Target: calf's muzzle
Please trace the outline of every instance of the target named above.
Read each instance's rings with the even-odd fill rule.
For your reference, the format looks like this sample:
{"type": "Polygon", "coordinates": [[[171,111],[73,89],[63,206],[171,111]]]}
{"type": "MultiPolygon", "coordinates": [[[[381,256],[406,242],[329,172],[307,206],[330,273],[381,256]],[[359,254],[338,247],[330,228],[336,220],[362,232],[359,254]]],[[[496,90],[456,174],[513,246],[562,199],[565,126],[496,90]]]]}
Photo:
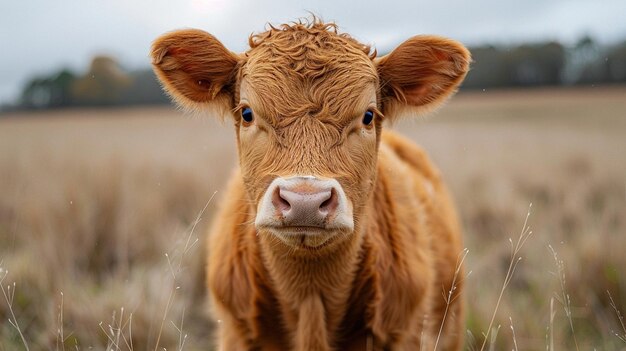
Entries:
{"type": "Polygon", "coordinates": [[[286,229],[296,229],[300,232],[306,232],[307,228],[313,230],[329,230],[336,229],[353,230],[352,208],[340,184],[335,179],[322,179],[311,176],[296,176],[287,178],[278,177],[272,181],[265,193],[259,205],[255,222],[257,228],[286,229]]]}

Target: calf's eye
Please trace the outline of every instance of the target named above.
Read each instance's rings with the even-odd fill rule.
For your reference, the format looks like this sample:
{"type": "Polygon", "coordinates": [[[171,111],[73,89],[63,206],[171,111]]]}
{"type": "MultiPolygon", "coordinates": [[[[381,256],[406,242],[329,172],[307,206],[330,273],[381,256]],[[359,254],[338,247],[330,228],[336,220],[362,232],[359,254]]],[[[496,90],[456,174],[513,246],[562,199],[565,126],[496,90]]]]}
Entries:
{"type": "Polygon", "coordinates": [[[254,116],[251,108],[247,107],[246,107],[242,109],[241,114],[242,118],[245,122],[250,123],[254,120],[254,116]]]}
{"type": "Polygon", "coordinates": [[[374,118],[374,112],[370,110],[366,111],[363,117],[362,123],[367,126],[369,126],[372,122],[374,118]]]}

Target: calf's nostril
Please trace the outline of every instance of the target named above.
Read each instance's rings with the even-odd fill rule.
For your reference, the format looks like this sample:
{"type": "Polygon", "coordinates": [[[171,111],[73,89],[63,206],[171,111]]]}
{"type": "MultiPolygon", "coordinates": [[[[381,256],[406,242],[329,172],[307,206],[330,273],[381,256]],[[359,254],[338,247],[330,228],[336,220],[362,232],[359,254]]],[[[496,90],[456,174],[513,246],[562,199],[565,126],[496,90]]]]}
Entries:
{"type": "Polygon", "coordinates": [[[287,199],[281,194],[281,190],[280,187],[277,187],[274,192],[272,198],[272,202],[275,207],[279,210],[283,212],[289,211],[291,209],[291,205],[287,199]]]}
{"type": "Polygon", "coordinates": [[[328,198],[323,201],[320,205],[319,207],[319,211],[326,214],[333,211],[337,206],[338,203],[336,191],[334,188],[330,190],[328,194],[328,198]]]}

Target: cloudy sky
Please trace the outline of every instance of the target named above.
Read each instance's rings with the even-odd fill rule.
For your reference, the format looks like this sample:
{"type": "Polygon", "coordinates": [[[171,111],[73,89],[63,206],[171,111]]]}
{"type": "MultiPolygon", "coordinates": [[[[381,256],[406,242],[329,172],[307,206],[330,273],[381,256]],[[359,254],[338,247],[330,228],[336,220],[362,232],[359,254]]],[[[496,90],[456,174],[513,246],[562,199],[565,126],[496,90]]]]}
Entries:
{"type": "Polygon", "coordinates": [[[3,0],[0,5],[0,103],[16,98],[24,82],[33,75],[45,74],[65,66],[80,71],[85,69],[94,54],[115,55],[126,68],[140,68],[149,66],[148,53],[151,41],[164,32],[179,28],[201,28],[217,36],[233,51],[244,51],[249,33],[261,30],[267,22],[278,24],[307,15],[307,11],[314,12],[326,20],[337,22],[342,30],[350,33],[361,41],[373,44],[381,51],[387,51],[410,35],[427,33],[449,36],[470,45],[489,43],[510,43],[555,39],[570,43],[586,33],[605,43],[612,43],[626,39],[626,0],[582,1],[578,0],[470,0],[425,1],[421,0],[363,0],[350,2],[337,0],[276,0],[270,1],[236,0],[3,0]]]}

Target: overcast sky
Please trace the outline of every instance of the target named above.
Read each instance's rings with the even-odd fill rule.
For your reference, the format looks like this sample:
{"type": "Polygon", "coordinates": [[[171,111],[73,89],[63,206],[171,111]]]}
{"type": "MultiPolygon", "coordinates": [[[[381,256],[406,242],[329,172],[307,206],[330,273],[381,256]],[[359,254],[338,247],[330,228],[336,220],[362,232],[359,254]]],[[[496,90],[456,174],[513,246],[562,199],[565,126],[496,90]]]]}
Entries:
{"type": "Polygon", "coordinates": [[[586,33],[606,44],[626,39],[626,0],[579,1],[575,0],[452,0],[445,1],[399,0],[365,0],[348,2],[337,0],[296,1],[292,0],[257,1],[250,0],[3,0],[0,5],[0,103],[15,99],[23,84],[33,75],[46,74],[66,66],[79,71],[86,69],[91,57],[97,54],[112,54],[127,68],[140,68],[149,66],[148,53],[151,41],[164,32],[179,28],[199,28],[211,32],[233,51],[245,51],[248,34],[262,30],[267,22],[278,24],[308,15],[306,11],[312,11],[326,20],[338,22],[341,30],[350,33],[361,41],[374,45],[381,51],[387,51],[413,34],[438,34],[451,37],[470,45],[489,43],[510,43],[556,39],[570,44],[586,33]]]}

